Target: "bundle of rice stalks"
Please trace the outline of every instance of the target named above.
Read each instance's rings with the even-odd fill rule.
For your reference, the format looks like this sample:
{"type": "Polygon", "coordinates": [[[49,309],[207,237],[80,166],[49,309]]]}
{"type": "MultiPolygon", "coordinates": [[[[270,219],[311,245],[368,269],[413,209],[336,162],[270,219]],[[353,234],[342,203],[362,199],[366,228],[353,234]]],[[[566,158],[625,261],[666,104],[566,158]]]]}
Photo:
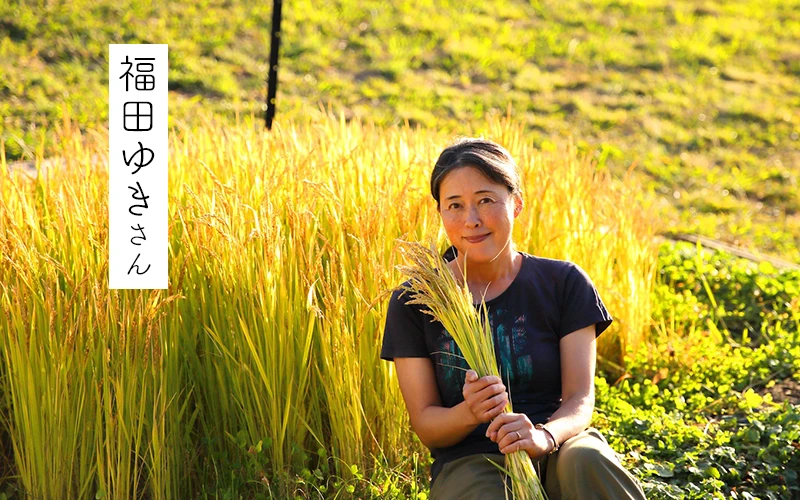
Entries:
{"type": "MultiPolygon", "coordinates": [[[[463,269],[464,281],[459,283],[432,245],[428,248],[418,243],[399,241],[401,250],[414,265],[400,266],[399,270],[409,278],[405,288],[411,297],[409,304],[416,304],[426,307],[424,311],[442,324],[458,345],[467,363],[480,377],[492,375],[500,377],[485,301],[481,300],[480,313],[475,308],[472,295],[466,284],[467,269],[463,269]]],[[[505,472],[511,477],[513,498],[520,500],[543,500],[546,495],[530,459],[524,450],[507,455],[505,472]]],[[[510,399],[504,412],[513,412],[510,399]]]]}

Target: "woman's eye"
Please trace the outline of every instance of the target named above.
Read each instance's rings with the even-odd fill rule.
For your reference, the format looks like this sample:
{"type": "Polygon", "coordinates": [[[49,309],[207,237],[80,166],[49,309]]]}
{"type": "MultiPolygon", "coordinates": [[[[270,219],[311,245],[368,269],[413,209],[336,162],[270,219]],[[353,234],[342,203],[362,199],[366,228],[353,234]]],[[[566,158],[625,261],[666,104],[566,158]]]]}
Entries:
{"type": "Polygon", "coordinates": [[[450,210],[454,210],[459,208],[462,206],[458,203],[451,203],[448,208],[450,210]]]}
{"type": "Polygon", "coordinates": [[[493,199],[489,198],[484,198],[480,200],[479,203],[493,203],[494,201],[493,199]]]}

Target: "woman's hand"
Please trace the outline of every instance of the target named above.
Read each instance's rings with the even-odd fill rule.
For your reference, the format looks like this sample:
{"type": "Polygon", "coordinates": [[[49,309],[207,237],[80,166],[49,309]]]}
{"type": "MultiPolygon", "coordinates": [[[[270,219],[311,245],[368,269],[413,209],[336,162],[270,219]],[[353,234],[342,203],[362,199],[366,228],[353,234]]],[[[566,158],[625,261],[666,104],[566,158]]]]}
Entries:
{"type": "Polygon", "coordinates": [[[498,444],[501,453],[508,454],[522,450],[526,451],[531,459],[537,459],[552,450],[553,444],[545,431],[536,429],[524,413],[503,413],[494,419],[487,429],[486,436],[498,444]]]}
{"type": "Polygon", "coordinates": [[[485,423],[489,422],[494,418],[502,413],[508,402],[508,396],[506,388],[499,377],[493,376],[488,376],[480,378],[474,370],[468,370],[466,376],[462,392],[465,401],[476,420],[475,424],[485,423]]]}

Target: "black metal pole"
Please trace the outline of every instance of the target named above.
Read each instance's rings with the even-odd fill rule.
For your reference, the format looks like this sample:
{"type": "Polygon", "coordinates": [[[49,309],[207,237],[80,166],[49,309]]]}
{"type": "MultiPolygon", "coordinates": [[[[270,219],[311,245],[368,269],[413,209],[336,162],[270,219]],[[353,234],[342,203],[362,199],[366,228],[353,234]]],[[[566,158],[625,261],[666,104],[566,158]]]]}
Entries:
{"type": "Polygon", "coordinates": [[[275,105],[278,81],[277,77],[280,37],[281,12],[282,0],[273,0],[273,11],[271,31],[270,57],[268,75],[268,88],[266,118],[266,126],[268,130],[271,130],[272,125],[275,114],[275,105]]]}

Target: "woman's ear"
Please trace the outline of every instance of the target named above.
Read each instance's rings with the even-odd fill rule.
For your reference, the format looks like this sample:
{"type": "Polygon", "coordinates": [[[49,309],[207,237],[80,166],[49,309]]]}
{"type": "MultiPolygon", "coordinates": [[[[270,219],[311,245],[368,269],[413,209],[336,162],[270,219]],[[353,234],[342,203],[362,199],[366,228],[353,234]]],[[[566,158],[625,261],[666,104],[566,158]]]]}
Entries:
{"type": "Polygon", "coordinates": [[[521,195],[518,194],[514,196],[514,205],[515,203],[514,212],[514,217],[516,218],[521,213],[523,206],[523,201],[521,195]]]}

